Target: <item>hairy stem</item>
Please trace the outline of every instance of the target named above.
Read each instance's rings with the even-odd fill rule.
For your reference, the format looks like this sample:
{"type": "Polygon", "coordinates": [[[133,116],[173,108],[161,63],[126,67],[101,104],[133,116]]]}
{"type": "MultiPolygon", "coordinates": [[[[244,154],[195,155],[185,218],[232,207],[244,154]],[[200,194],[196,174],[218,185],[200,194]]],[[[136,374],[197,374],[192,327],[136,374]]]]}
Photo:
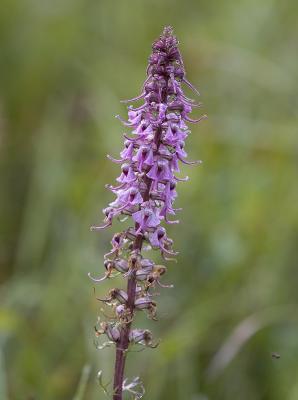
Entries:
{"type": "MultiPolygon", "coordinates": [[[[126,357],[126,352],[128,348],[129,342],[129,337],[131,322],[125,325],[122,329],[120,339],[117,344],[116,349],[116,360],[115,364],[114,385],[114,391],[113,400],[122,400],[122,391],[124,372],[125,363],[126,357]]],[[[132,312],[133,313],[135,295],[136,287],[136,283],[135,274],[133,273],[129,279],[127,287],[128,299],[128,303],[130,303],[132,312]]],[[[142,238],[141,243],[142,245],[142,238]]]]}
{"type": "MultiPolygon", "coordinates": [[[[113,390],[114,388],[113,400],[122,400],[122,390],[124,374],[125,363],[126,359],[126,354],[129,344],[129,335],[132,321],[124,326],[121,332],[120,340],[118,342],[116,346],[116,356],[114,378],[114,383],[113,390]]],[[[131,319],[133,318],[135,297],[136,289],[136,284],[135,271],[132,272],[128,280],[127,289],[128,300],[127,301],[128,308],[130,309],[131,315],[131,319]]],[[[141,251],[143,240],[143,234],[137,236],[134,242],[133,248],[136,250],[141,251]]],[[[148,177],[147,186],[146,192],[144,196],[144,200],[148,200],[151,181],[148,177]]],[[[136,226],[136,230],[139,228],[136,226]]]]}

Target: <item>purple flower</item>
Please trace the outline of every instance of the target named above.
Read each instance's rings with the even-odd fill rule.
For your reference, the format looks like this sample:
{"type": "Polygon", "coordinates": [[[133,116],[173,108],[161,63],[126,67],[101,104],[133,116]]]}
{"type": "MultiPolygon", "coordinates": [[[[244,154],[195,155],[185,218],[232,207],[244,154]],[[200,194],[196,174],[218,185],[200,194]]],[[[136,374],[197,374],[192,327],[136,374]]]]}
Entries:
{"type": "Polygon", "coordinates": [[[133,214],[132,215],[134,221],[138,224],[138,228],[136,232],[137,234],[141,232],[145,232],[154,229],[160,224],[160,220],[155,210],[150,207],[150,205],[146,205],[146,208],[143,209],[133,214]]]}
{"type": "Polygon", "coordinates": [[[155,288],[156,283],[162,287],[172,287],[172,285],[162,285],[159,280],[166,271],[165,266],[156,266],[153,261],[143,257],[143,252],[148,248],[159,250],[164,259],[171,259],[178,254],[173,249],[173,241],[168,236],[163,223],[179,223],[173,217],[179,209],[173,207],[177,196],[177,183],[189,178],[179,178],[175,174],[180,172],[179,164],[197,164],[201,161],[188,161],[185,149],[185,143],[190,131],[186,123],[196,123],[207,117],[204,115],[198,119],[193,119],[189,115],[194,107],[200,107],[201,103],[196,103],[184,95],[182,85],[186,85],[198,95],[199,93],[186,78],[184,66],[178,46],[178,42],[170,27],[166,27],[159,39],[154,42],[147,69],[147,77],[142,87],[141,95],[123,102],[127,103],[142,100],[144,104],[134,107],[129,105],[127,120],[116,116],[130,130],[130,134],[125,134],[124,146],[119,159],[108,156],[110,160],[121,165],[121,171],[116,186],[106,185],[116,197],[103,211],[105,216],[103,225],[91,228],[95,230],[110,226],[116,218],[131,217],[132,226],[113,236],[111,251],[105,255],[106,272],[103,278],[92,278],[96,283],[111,278],[120,273],[127,281],[127,291],[112,288],[107,297],[100,300],[113,307],[116,316],[111,321],[103,323],[100,334],[105,334],[111,342],[115,343],[117,350],[115,369],[113,400],[122,400],[122,391],[128,386],[124,384],[123,375],[126,350],[130,344],[140,344],[152,347],[152,335],[148,330],[130,329],[136,311],[145,311],[151,319],[156,319],[156,304],[152,299],[151,291],[155,288]]]}

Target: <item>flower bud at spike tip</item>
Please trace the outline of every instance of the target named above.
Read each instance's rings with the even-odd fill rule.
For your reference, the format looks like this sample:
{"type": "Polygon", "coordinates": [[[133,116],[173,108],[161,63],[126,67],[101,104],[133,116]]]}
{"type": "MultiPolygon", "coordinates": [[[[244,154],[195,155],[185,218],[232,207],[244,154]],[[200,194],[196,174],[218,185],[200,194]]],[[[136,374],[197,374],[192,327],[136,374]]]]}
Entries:
{"type": "MultiPolygon", "coordinates": [[[[166,273],[166,267],[158,265],[144,255],[145,250],[156,249],[165,260],[174,260],[177,253],[173,248],[173,240],[167,235],[166,225],[180,223],[175,217],[180,208],[174,208],[174,202],[177,198],[177,185],[189,179],[177,176],[180,172],[180,165],[200,164],[202,161],[188,161],[185,146],[190,131],[186,123],[197,123],[205,119],[206,115],[193,118],[189,116],[194,107],[201,107],[201,103],[195,102],[184,94],[183,89],[184,84],[193,91],[195,95],[199,95],[198,90],[187,80],[184,66],[176,38],[171,27],[165,27],[163,33],[152,45],[152,53],[149,58],[146,78],[139,95],[129,100],[123,100],[124,104],[142,100],[142,105],[129,105],[127,119],[116,116],[130,132],[124,134],[124,147],[119,156],[108,155],[109,159],[119,165],[120,173],[115,186],[107,184],[106,188],[116,196],[103,211],[104,219],[102,224],[92,226],[90,230],[97,231],[111,227],[115,220],[122,221],[130,218],[130,227],[114,235],[111,242],[112,248],[105,256],[104,267],[106,272],[96,279],[89,273],[90,278],[97,283],[113,278],[117,275],[121,275],[127,286],[126,290],[118,289],[111,289],[106,297],[99,299],[108,307],[112,307],[113,315],[102,323],[100,333],[105,333],[112,344],[116,346],[116,356],[113,391],[113,400],[123,400],[123,390],[131,391],[137,384],[144,388],[137,377],[128,385],[124,375],[126,352],[130,346],[141,344],[154,348],[158,345],[152,345],[152,335],[148,330],[132,329],[133,320],[138,310],[146,312],[151,319],[156,319],[156,302],[152,300],[156,287],[169,288],[174,286],[163,284],[160,280],[166,273]]],[[[105,344],[97,348],[105,348],[105,344]]]]}

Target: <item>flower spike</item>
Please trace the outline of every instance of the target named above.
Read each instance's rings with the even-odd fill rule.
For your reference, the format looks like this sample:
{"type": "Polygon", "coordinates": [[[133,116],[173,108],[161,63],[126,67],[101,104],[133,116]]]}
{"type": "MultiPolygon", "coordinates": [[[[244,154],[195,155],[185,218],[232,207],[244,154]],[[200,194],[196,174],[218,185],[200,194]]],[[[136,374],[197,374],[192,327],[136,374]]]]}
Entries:
{"type": "MultiPolygon", "coordinates": [[[[129,100],[122,100],[122,103],[129,103],[127,119],[116,116],[130,132],[124,134],[124,146],[119,159],[108,155],[111,161],[121,165],[121,173],[117,179],[118,185],[105,185],[116,197],[103,211],[104,215],[103,225],[90,227],[96,232],[112,225],[115,218],[119,221],[130,219],[132,225],[121,232],[115,234],[111,240],[112,248],[104,257],[105,274],[100,278],[95,278],[89,273],[89,277],[96,283],[101,282],[120,274],[127,283],[126,290],[114,288],[106,296],[96,297],[107,307],[111,307],[111,313],[104,314],[107,320],[100,323],[100,328],[95,331],[97,336],[105,335],[108,340],[97,348],[102,348],[112,345],[116,346],[116,356],[113,391],[113,400],[122,400],[124,391],[129,392],[136,399],[140,399],[144,393],[144,388],[139,378],[135,378],[129,383],[124,377],[125,358],[130,347],[137,345],[154,348],[160,343],[152,341],[152,335],[150,331],[132,327],[136,314],[143,310],[151,320],[157,320],[157,305],[152,296],[157,296],[156,287],[173,288],[173,285],[162,284],[161,278],[166,272],[166,267],[155,263],[143,254],[148,250],[158,250],[164,260],[175,261],[178,253],[173,248],[173,242],[163,225],[180,223],[173,217],[180,208],[174,208],[174,202],[177,197],[177,187],[179,182],[187,181],[189,177],[180,178],[175,175],[180,172],[180,164],[195,165],[202,161],[188,161],[184,146],[190,131],[186,123],[198,123],[207,118],[205,114],[195,120],[189,116],[194,107],[201,107],[201,103],[196,103],[184,94],[182,86],[187,85],[196,95],[200,95],[197,89],[187,80],[184,66],[176,38],[171,27],[165,27],[163,32],[153,44],[146,73],[147,75],[142,87],[140,95],[129,100]],[[144,102],[139,106],[134,106],[130,103],[141,100],[144,102]]],[[[102,387],[106,392],[106,386],[101,383],[102,376],[100,371],[99,378],[102,387]]]]}

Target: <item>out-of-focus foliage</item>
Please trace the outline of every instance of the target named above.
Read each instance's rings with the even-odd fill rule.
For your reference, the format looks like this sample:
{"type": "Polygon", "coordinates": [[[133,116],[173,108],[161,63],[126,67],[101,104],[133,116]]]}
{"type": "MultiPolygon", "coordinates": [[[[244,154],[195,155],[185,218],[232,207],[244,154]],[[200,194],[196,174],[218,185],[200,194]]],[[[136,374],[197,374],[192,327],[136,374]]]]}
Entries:
{"type": "MultiPolygon", "coordinates": [[[[103,254],[108,250],[113,228],[103,233],[90,233],[89,226],[102,218],[101,210],[113,196],[104,190],[104,183],[113,182],[118,168],[105,158],[106,152],[117,156],[121,147],[123,128],[113,116],[127,111],[118,101],[138,94],[143,80],[151,43],[160,33],[164,25],[172,24],[180,40],[188,77],[200,90],[209,121],[193,128],[187,147],[192,158],[203,158],[204,166],[182,170],[192,178],[188,183],[179,185],[180,194],[177,206],[183,207],[180,225],[169,228],[179,253],[178,264],[170,265],[165,281],[175,283],[175,290],[161,290],[158,323],[142,320],[163,341],[158,349],[129,355],[127,375],[140,374],[144,379],[148,399],[211,400],[298,400],[298,337],[297,242],[298,238],[297,133],[297,71],[298,3],[278,0],[173,1],[113,0],[2,0],[0,14],[0,145],[1,187],[0,400],[92,400],[105,398],[96,377],[98,371],[103,369],[103,382],[108,381],[112,374],[114,349],[95,350],[93,326],[101,310],[86,272],[101,274],[103,254]],[[272,357],[271,353],[280,353],[280,359],[272,357]]],[[[108,282],[95,289],[102,294],[114,283],[108,282]]]]}

